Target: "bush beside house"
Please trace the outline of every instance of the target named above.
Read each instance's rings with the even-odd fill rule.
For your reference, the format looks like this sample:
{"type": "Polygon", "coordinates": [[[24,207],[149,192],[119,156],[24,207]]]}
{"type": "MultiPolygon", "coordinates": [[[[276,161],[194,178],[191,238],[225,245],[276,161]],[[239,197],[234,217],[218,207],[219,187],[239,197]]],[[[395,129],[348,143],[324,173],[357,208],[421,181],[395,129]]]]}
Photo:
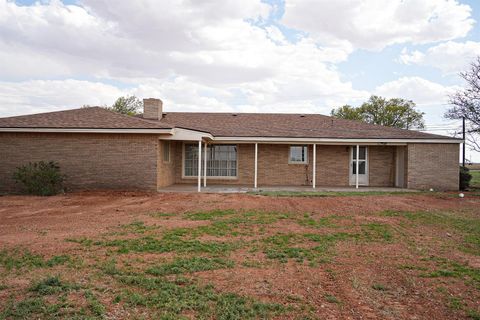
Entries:
{"type": "Polygon", "coordinates": [[[460,169],[460,178],[459,180],[460,184],[459,186],[460,190],[466,190],[469,188],[471,179],[472,179],[472,175],[470,174],[470,170],[466,167],[461,166],[460,169]]]}
{"type": "Polygon", "coordinates": [[[50,161],[48,162],[40,161],[38,162],[34,162],[17,168],[14,174],[14,178],[17,183],[23,184],[26,192],[30,194],[45,196],[55,195],[64,190],[63,183],[65,177],[61,172],[60,167],[57,162],[50,161]]]}

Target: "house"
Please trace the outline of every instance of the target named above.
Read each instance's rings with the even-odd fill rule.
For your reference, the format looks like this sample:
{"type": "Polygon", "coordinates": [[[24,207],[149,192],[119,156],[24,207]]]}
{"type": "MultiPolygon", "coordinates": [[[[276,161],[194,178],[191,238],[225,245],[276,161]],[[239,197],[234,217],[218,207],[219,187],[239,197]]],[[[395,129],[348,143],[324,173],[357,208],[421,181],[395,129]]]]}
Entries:
{"type": "Polygon", "coordinates": [[[239,185],[259,188],[268,186],[351,187],[368,186],[425,189],[458,190],[459,175],[459,145],[462,141],[454,138],[339,119],[317,114],[204,113],[163,112],[162,101],[158,99],[144,99],[144,114],[138,117],[122,115],[97,107],[4,118],[0,118],[0,191],[14,191],[18,188],[12,178],[15,168],[31,161],[57,161],[67,176],[66,184],[68,189],[132,189],[155,190],[175,184],[194,184],[200,192],[207,185],[239,185]]]}

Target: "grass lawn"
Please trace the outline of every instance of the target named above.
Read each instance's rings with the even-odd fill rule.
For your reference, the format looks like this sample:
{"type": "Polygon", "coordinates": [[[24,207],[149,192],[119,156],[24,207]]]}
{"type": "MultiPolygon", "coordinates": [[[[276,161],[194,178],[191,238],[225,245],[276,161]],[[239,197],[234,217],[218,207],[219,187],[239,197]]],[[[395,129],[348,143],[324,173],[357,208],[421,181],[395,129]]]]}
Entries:
{"type": "Polygon", "coordinates": [[[473,188],[480,189],[480,170],[472,170],[470,172],[472,176],[472,181],[471,179],[470,186],[473,188]]]}
{"type": "MultiPolygon", "coordinates": [[[[354,197],[280,199],[276,201],[297,202],[287,210],[265,208],[255,195],[230,196],[215,195],[195,196],[191,201],[203,207],[229,203],[233,208],[216,208],[197,210],[179,209],[188,197],[178,201],[168,194],[152,207],[169,204],[171,211],[145,209],[146,197],[125,206],[125,198],[105,201],[105,209],[116,214],[120,222],[113,224],[99,217],[91,226],[96,231],[72,236],[64,228],[54,229],[60,218],[51,216],[53,223],[49,228],[38,229],[39,220],[23,216],[19,217],[22,228],[11,228],[32,236],[32,241],[16,244],[22,237],[10,237],[0,250],[0,319],[278,319],[311,319],[361,317],[396,319],[423,318],[446,319],[480,319],[480,220],[478,214],[478,198],[472,198],[472,203],[463,205],[462,199],[445,197],[437,200],[421,195],[410,196],[397,194],[403,201],[386,196],[354,197]],[[367,207],[376,202],[376,207],[353,213],[357,206],[367,207]],[[124,201],[116,207],[115,201],[124,201]]],[[[68,226],[72,219],[84,219],[78,212],[78,199],[61,199],[65,211],[72,210],[63,223],[68,226]]],[[[28,210],[35,211],[33,203],[28,210]]]]}

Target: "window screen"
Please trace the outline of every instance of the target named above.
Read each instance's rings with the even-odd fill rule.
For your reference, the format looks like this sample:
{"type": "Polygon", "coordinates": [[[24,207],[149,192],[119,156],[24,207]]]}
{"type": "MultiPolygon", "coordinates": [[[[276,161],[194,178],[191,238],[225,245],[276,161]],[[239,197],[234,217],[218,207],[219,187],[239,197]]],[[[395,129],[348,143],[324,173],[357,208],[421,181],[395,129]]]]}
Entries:
{"type": "Polygon", "coordinates": [[[289,162],[292,163],[307,163],[308,161],[308,150],[307,146],[290,146],[289,162]]]}
{"type": "MultiPolygon", "coordinates": [[[[208,145],[206,150],[207,154],[207,176],[212,177],[237,177],[237,145],[208,145]]],[[[185,144],[184,176],[198,176],[198,144],[185,144]]],[[[202,150],[202,167],[204,164],[204,147],[202,150]]]]}

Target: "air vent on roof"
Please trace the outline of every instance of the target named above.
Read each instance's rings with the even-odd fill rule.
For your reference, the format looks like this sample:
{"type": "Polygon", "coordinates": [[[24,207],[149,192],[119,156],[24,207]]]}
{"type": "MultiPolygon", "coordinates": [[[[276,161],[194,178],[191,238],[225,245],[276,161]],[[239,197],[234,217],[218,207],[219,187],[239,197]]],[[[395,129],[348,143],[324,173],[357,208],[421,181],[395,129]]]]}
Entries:
{"type": "Polygon", "coordinates": [[[302,118],[306,116],[304,115],[300,115],[301,118],[302,116],[302,118]]]}
{"type": "Polygon", "coordinates": [[[238,115],[236,114],[232,114],[232,116],[236,117],[238,115]]]}

